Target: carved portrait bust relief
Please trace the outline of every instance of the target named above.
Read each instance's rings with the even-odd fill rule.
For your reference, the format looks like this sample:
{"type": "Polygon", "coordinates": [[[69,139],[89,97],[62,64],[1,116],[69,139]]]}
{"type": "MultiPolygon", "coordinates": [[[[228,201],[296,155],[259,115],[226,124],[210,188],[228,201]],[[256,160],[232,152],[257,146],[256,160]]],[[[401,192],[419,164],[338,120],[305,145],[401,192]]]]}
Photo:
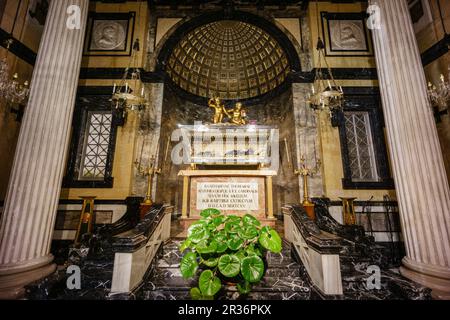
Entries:
{"type": "Polygon", "coordinates": [[[94,21],[93,30],[90,47],[90,50],[126,50],[126,45],[127,27],[128,21],[113,21],[107,20],[105,21],[99,20],[94,21]]]}
{"type": "Polygon", "coordinates": [[[365,35],[365,31],[363,21],[359,20],[329,20],[330,32],[330,36],[331,46],[332,50],[349,50],[362,51],[367,50],[367,44],[365,35]]]}

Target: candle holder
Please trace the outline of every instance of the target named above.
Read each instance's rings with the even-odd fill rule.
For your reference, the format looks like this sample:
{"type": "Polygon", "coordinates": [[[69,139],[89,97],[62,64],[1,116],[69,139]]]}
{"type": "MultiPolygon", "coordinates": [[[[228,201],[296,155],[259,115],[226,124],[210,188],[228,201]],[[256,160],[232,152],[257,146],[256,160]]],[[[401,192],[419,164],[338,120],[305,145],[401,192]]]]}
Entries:
{"type": "Polygon", "coordinates": [[[139,173],[140,174],[145,177],[147,177],[147,192],[143,204],[147,205],[151,205],[153,204],[152,197],[152,184],[154,176],[161,173],[161,169],[156,167],[155,157],[151,157],[150,165],[144,168],[145,169],[141,168],[137,161],[135,164],[139,173]]]}
{"type": "Polygon", "coordinates": [[[82,241],[85,234],[92,234],[93,227],[94,211],[94,200],[97,198],[94,196],[89,196],[85,197],[80,197],[83,201],[82,209],[80,217],[79,225],[78,226],[74,244],[75,246],[79,246],[82,241]]]}
{"type": "Polygon", "coordinates": [[[356,225],[356,216],[354,202],[357,198],[351,197],[348,198],[344,197],[340,197],[341,200],[343,205],[343,219],[344,225],[356,225]]]}
{"type": "Polygon", "coordinates": [[[309,217],[313,220],[315,219],[314,208],[314,204],[310,201],[308,189],[308,178],[313,176],[320,172],[321,160],[319,159],[316,160],[315,168],[308,168],[306,164],[306,160],[304,155],[302,155],[300,163],[300,168],[294,171],[294,174],[302,176],[303,180],[303,199],[302,204],[305,208],[309,217]]]}

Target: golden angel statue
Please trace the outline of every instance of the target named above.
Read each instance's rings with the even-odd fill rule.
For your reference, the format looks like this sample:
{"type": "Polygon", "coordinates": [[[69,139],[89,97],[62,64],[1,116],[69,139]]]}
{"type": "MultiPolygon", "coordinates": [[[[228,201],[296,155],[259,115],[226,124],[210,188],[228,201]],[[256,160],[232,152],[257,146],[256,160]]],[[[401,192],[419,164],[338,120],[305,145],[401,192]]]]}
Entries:
{"type": "Polygon", "coordinates": [[[235,106],[235,108],[228,110],[224,109],[225,113],[230,119],[231,123],[235,125],[245,125],[247,124],[246,117],[246,112],[244,108],[243,110],[243,106],[242,103],[238,102],[235,106]]]}
{"type": "Polygon", "coordinates": [[[225,112],[226,112],[225,108],[222,102],[219,97],[214,97],[216,98],[211,98],[208,103],[208,106],[215,109],[215,113],[213,119],[213,123],[216,124],[221,124],[223,120],[225,112]]]}

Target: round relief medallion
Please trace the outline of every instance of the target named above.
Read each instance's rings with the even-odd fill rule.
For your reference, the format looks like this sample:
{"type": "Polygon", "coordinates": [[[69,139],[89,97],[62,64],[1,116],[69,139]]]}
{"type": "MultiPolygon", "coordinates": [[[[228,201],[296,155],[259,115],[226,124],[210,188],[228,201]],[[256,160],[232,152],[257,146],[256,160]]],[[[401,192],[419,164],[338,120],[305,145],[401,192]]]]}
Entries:
{"type": "Polygon", "coordinates": [[[93,44],[91,49],[108,50],[125,49],[126,34],[125,29],[123,25],[117,22],[111,21],[105,21],[103,22],[97,22],[94,27],[93,36],[93,44]]]}

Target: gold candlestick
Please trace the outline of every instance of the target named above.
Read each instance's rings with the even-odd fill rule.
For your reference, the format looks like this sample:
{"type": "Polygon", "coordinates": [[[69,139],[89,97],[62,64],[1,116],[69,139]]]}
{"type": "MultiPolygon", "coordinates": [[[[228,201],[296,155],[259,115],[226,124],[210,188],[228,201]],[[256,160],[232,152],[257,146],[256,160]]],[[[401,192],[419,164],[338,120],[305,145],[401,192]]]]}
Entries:
{"type": "Polygon", "coordinates": [[[94,209],[94,200],[97,198],[94,196],[89,196],[85,197],[81,197],[83,201],[82,209],[80,219],[75,238],[75,246],[80,244],[84,234],[91,234],[93,229],[94,209]]]}
{"type": "Polygon", "coordinates": [[[353,197],[347,197],[349,198],[343,197],[339,197],[342,201],[343,207],[343,217],[344,225],[356,225],[356,218],[354,202],[357,198],[353,197]]]}
{"type": "Polygon", "coordinates": [[[151,205],[153,204],[152,197],[152,184],[154,176],[161,173],[161,169],[157,167],[155,161],[155,157],[151,157],[150,165],[145,168],[146,169],[137,168],[140,174],[143,176],[147,177],[147,191],[144,203],[143,204],[147,205],[151,205]]]}
{"type": "Polygon", "coordinates": [[[303,177],[303,193],[304,191],[303,199],[303,203],[302,201],[303,206],[309,206],[313,205],[309,198],[308,185],[308,177],[313,176],[319,172],[321,164],[321,160],[319,158],[316,162],[316,166],[313,168],[308,168],[306,164],[306,160],[304,155],[302,155],[299,169],[294,171],[294,174],[298,175],[303,177]]]}

